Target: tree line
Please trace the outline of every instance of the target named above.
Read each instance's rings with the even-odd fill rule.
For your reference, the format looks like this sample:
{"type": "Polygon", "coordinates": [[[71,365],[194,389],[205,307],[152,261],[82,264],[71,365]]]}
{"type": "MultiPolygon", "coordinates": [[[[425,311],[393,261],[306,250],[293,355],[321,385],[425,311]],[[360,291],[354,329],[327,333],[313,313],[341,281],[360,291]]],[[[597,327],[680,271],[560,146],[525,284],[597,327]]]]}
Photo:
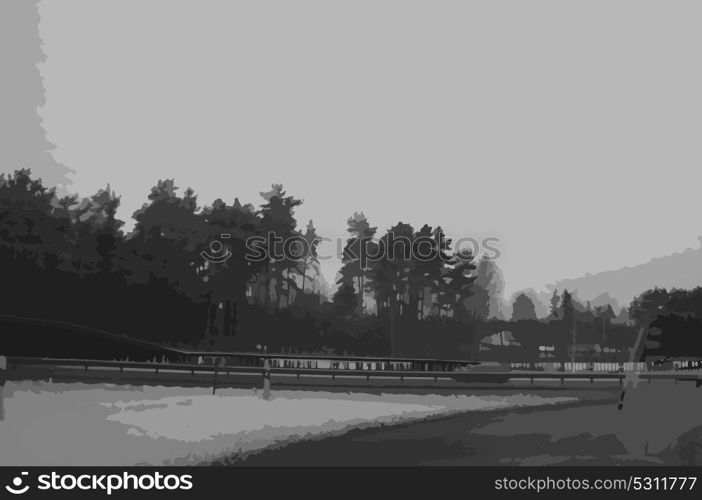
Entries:
{"type": "Polygon", "coordinates": [[[72,322],[150,340],[199,348],[257,349],[265,346],[268,350],[462,358],[479,356],[481,339],[503,329],[514,333],[533,355],[542,344],[558,344],[563,357],[567,346],[585,342],[623,344],[632,343],[629,323],[641,320],[635,311],[631,320],[617,316],[609,305],[594,308],[577,300],[569,291],[554,292],[549,317],[537,319],[535,299],[525,292],[517,294],[509,322],[503,297],[504,281],[495,261],[485,256],[476,257],[470,249],[456,248],[439,225],[412,226],[401,221],[381,233],[361,211],[349,217],[335,294],[331,298],[320,268],[318,249],[320,237],[312,221],[300,224],[294,212],[303,202],[276,184],[262,193],[258,205],[218,199],[201,206],[193,189],[179,190],[173,179],[159,180],[148,193],[144,205],[134,212],[131,231],[117,216],[121,198],[108,186],[89,197],[60,196],[25,169],[0,177],[0,265],[6,284],[0,291],[0,312],[72,322]],[[306,251],[299,259],[285,252],[270,252],[261,258],[250,259],[251,239],[267,239],[272,233],[281,241],[303,241],[306,251]]]}
{"type": "MultiPolygon", "coordinates": [[[[121,198],[108,186],[89,197],[59,196],[25,169],[0,177],[0,265],[7,284],[1,291],[2,312],[73,322],[153,340],[197,346],[227,346],[249,348],[265,343],[276,349],[339,350],[379,354],[394,352],[398,323],[412,316],[412,323],[435,321],[443,325],[468,321],[465,301],[472,294],[474,261],[470,253],[453,253],[441,229],[425,226],[418,232],[402,222],[389,230],[417,242],[417,236],[436,236],[427,261],[411,261],[401,249],[397,256],[390,253],[373,262],[354,263],[345,257],[337,293],[328,301],[316,251],[319,239],[312,221],[300,227],[294,213],[303,201],[286,193],[280,184],[262,193],[259,206],[218,200],[200,207],[193,189],[179,190],[172,179],[160,180],[148,193],[146,203],[133,214],[133,229],[127,232],[117,214],[121,198]],[[282,240],[304,238],[310,250],[303,258],[247,258],[249,239],[274,234],[282,240]],[[221,240],[227,259],[218,264],[203,254],[214,240],[221,240]],[[364,293],[370,300],[364,307],[364,293]]],[[[350,221],[346,255],[356,243],[375,234],[363,215],[356,214],[350,221]]],[[[425,348],[431,352],[432,338],[427,339],[425,348]]]]}
{"type": "Polygon", "coordinates": [[[640,347],[642,357],[665,358],[669,357],[688,358],[702,358],[702,287],[698,287],[691,290],[654,288],[643,293],[634,299],[629,309],[631,317],[637,326],[643,329],[643,341],[640,347]]]}

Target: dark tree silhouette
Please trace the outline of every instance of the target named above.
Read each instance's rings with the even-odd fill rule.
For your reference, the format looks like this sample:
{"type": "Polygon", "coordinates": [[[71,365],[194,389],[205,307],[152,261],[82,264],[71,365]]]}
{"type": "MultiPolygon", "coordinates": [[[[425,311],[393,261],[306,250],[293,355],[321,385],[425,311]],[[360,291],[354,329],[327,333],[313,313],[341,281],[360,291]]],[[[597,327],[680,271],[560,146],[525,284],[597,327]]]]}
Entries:
{"type": "MultiPolygon", "coordinates": [[[[88,197],[60,196],[22,169],[13,174],[0,176],[0,269],[6,282],[22,284],[0,290],[0,313],[67,322],[152,341],[208,349],[255,350],[257,345],[268,345],[270,351],[339,353],[456,358],[480,356],[479,339],[510,330],[519,344],[518,356],[528,360],[537,356],[541,345],[553,345],[559,358],[565,358],[569,339],[563,332],[578,330],[581,341],[610,345],[615,353],[632,347],[635,338],[630,327],[615,324],[612,307],[593,310],[578,304],[570,293],[564,290],[558,321],[538,321],[534,302],[526,292],[516,297],[512,323],[495,319],[501,307],[502,279],[495,263],[482,258],[477,264],[469,251],[455,251],[440,226],[423,225],[418,229],[400,221],[375,240],[376,231],[361,212],[347,220],[349,233],[337,290],[331,303],[321,296],[322,283],[316,250],[319,238],[311,220],[301,233],[294,212],[302,201],[286,194],[281,185],[272,185],[259,209],[235,199],[231,205],[220,199],[202,207],[191,188],[180,192],[173,179],[159,180],[149,193],[145,204],[133,214],[134,228],[127,234],[116,216],[120,200],[109,186],[88,197]],[[250,245],[255,237],[261,245],[255,259],[250,245]],[[219,243],[218,256],[208,254],[219,243]]],[[[656,353],[682,349],[689,337],[672,337],[678,318],[692,318],[682,326],[690,331],[702,313],[702,291],[653,290],[637,298],[629,309],[634,322],[647,328],[657,320],[656,353]]]]}
{"type": "Polygon", "coordinates": [[[357,304],[357,295],[355,289],[350,285],[346,283],[341,283],[338,289],[335,293],[332,301],[335,311],[339,316],[346,317],[353,315],[355,313],[357,304]]]}
{"type": "Polygon", "coordinates": [[[351,236],[347,239],[342,256],[342,264],[337,282],[339,286],[343,285],[352,287],[356,292],[357,297],[356,314],[363,315],[365,291],[368,286],[367,282],[369,274],[367,253],[377,230],[376,226],[372,228],[362,211],[351,216],[347,221],[347,231],[351,236]]]}
{"type": "Polygon", "coordinates": [[[550,319],[557,319],[561,316],[560,312],[561,312],[560,306],[561,298],[558,294],[558,290],[554,290],[554,292],[550,300],[550,319]]]}
{"type": "Polygon", "coordinates": [[[568,290],[564,290],[561,299],[561,317],[564,323],[568,325],[572,324],[574,320],[575,311],[575,307],[572,295],[568,290]]]}
{"type": "Polygon", "coordinates": [[[537,320],[536,309],[533,301],[526,293],[519,293],[514,300],[512,317],[513,321],[532,320],[537,320]]]}
{"type": "Polygon", "coordinates": [[[306,244],[304,250],[304,257],[301,263],[300,270],[302,274],[301,292],[303,297],[308,293],[306,287],[310,268],[315,268],[318,274],[319,263],[317,250],[320,240],[312,221],[311,219],[306,228],[303,238],[306,244]]]}
{"type": "Polygon", "coordinates": [[[302,200],[297,199],[292,196],[287,196],[281,184],[273,184],[271,191],[259,193],[265,201],[261,206],[260,212],[263,226],[267,232],[267,236],[274,235],[278,241],[273,241],[269,236],[269,245],[273,252],[268,262],[264,297],[266,304],[271,297],[271,284],[273,288],[273,303],[274,309],[278,309],[290,303],[291,291],[295,284],[295,275],[297,271],[297,262],[289,258],[285,249],[286,242],[299,235],[296,230],[297,222],[294,216],[294,209],[302,204],[302,200]]]}

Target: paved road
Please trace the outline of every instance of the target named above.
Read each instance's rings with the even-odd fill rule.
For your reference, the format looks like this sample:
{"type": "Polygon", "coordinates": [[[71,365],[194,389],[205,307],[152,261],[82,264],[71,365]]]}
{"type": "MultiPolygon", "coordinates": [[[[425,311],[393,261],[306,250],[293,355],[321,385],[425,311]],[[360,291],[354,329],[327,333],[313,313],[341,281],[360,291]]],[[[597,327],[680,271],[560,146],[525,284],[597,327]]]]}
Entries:
{"type": "Polygon", "coordinates": [[[472,431],[509,414],[527,414],[540,411],[563,413],[563,418],[571,418],[570,412],[581,412],[585,406],[599,412],[598,407],[612,407],[618,401],[613,393],[593,400],[553,407],[527,408],[488,412],[475,412],[389,427],[350,431],[343,435],[319,440],[298,442],[275,450],[267,450],[240,460],[228,461],[233,465],[367,466],[458,465],[477,465],[508,464],[512,462],[512,457],[543,457],[543,463],[563,462],[562,458],[549,461],[549,457],[574,456],[570,463],[578,463],[578,456],[601,457],[600,463],[608,463],[610,455],[624,452],[614,436],[591,439],[568,439],[552,442],[551,436],[543,434],[530,435],[518,433],[518,428],[512,436],[497,436],[480,434],[472,431]]]}

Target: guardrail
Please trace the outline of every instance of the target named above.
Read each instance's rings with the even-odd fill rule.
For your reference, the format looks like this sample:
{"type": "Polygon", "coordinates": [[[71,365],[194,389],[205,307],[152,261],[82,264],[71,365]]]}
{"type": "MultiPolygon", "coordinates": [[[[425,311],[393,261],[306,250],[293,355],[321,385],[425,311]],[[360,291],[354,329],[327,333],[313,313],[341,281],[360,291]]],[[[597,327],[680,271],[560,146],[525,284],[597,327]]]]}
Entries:
{"type": "MultiPolygon", "coordinates": [[[[430,370],[418,371],[380,369],[350,368],[287,367],[273,365],[267,357],[263,357],[263,366],[222,365],[166,363],[154,362],[139,362],[108,360],[95,360],[19,357],[10,357],[9,362],[10,369],[15,369],[21,366],[51,366],[59,368],[80,368],[87,372],[89,368],[112,368],[123,373],[126,370],[153,371],[155,375],[165,371],[172,371],[190,372],[193,376],[196,372],[228,375],[240,373],[265,375],[265,371],[274,374],[296,374],[298,378],[302,375],[328,375],[333,378],[340,375],[348,375],[369,377],[374,376],[391,376],[402,379],[407,378],[445,377],[449,375],[458,375],[470,372],[430,370]]],[[[508,372],[493,372],[494,375],[503,375],[508,372]]]]}
{"type": "Polygon", "coordinates": [[[412,386],[404,381],[423,379],[433,381],[435,386],[441,381],[466,382],[481,381],[495,383],[505,383],[509,377],[509,372],[505,371],[482,372],[427,370],[419,371],[379,369],[369,368],[373,364],[368,364],[363,368],[346,368],[342,367],[332,368],[274,366],[268,358],[262,358],[263,362],[262,366],[241,366],[175,363],[143,362],[99,360],[16,357],[8,358],[9,370],[21,368],[46,367],[57,370],[64,369],[79,370],[85,373],[95,369],[110,369],[121,373],[152,372],[156,381],[166,372],[176,372],[211,375],[212,394],[215,394],[219,384],[225,384],[230,375],[248,375],[262,377],[265,398],[270,388],[272,375],[292,377],[299,381],[303,376],[327,377],[333,385],[338,378],[348,378],[365,379],[367,386],[374,379],[389,379],[394,380],[407,387],[412,386]]]}
{"type": "MultiPolygon", "coordinates": [[[[412,386],[405,384],[405,380],[433,380],[435,386],[440,381],[450,381],[453,387],[460,387],[461,383],[477,383],[504,384],[511,381],[528,380],[532,385],[537,381],[560,381],[560,385],[564,387],[566,381],[580,380],[589,381],[592,385],[596,380],[605,381],[614,381],[623,386],[625,379],[632,375],[649,382],[656,379],[695,380],[698,386],[702,385],[702,374],[686,372],[602,372],[586,371],[581,372],[520,370],[498,369],[492,371],[472,370],[438,371],[434,370],[418,371],[380,369],[292,367],[273,366],[268,358],[262,358],[263,362],[262,366],[222,366],[202,364],[118,361],[111,360],[59,359],[53,358],[9,357],[7,361],[7,371],[15,370],[19,368],[48,367],[58,370],[62,369],[79,370],[85,373],[92,369],[113,370],[120,373],[153,372],[154,380],[162,379],[163,374],[177,372],[211,376],[212,393],[215,394],[219,384],[226,385],[232,375],[246,375],[261,378],[265,398],[269,394],[272,375],[292,377],[299,381],[302,376],[318,376],[327,377],[333,385],[338,378],[347,378],[365,379],[366,385],[370,384],[372,379],[391,379],[406,387],[412,386]]],[[[0,369],[0,382],[3,375],[0,369]]]]}

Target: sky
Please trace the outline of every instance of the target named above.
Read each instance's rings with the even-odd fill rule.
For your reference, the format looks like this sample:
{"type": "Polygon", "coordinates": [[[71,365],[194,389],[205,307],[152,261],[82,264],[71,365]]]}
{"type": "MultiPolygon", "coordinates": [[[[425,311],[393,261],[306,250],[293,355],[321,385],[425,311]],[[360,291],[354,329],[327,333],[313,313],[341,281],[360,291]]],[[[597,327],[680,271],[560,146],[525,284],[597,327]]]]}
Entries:
{"type": "MultiPolygon", "coordinates": [[[[360,210],[382,231],[398,221],[442,226],[451,237],[498,237],[508,294],[527,287],[540,288],[557,280],[635,264],[698,245],[702,148],[702,32],[699,28],[702,3],[695,1],[535,1],[282,0],[42,0],[39,31],[47,58],[40,66],[47,98],[40,112],[56,160],[74,170],[72,190],[86,196],[109,183],[122,197],[122,219],[141,206],[157,179],[174,178],[181,188],[193,187],[203,205],[217,198],[260,204],[259,192],[278,182],[305,203],[296,213],[302,224],[312,218],[322,236],[344,237],[347,217],[360,210]]],[[[325,262],[323,270],[332,282],[338,262],[325,262]]]]}

